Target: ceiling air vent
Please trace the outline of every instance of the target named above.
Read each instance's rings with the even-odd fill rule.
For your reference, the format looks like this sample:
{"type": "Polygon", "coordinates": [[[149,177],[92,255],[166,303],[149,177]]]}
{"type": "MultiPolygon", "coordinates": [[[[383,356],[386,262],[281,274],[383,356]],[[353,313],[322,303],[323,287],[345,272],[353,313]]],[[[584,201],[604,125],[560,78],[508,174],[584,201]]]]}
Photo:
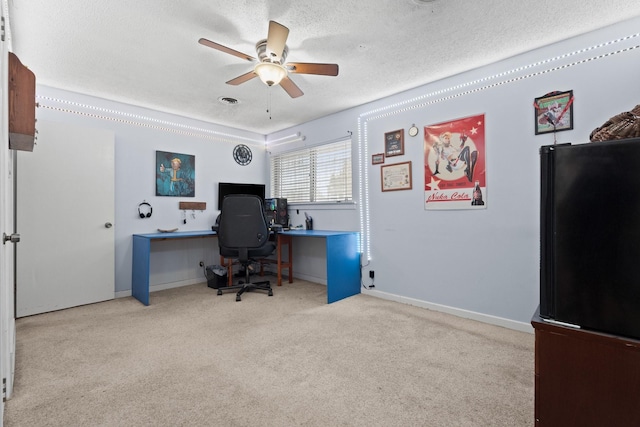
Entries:
{"type": "Polygon", "coordinates": [[[221,104],[228,105],[236,105],[240,102],[237,99],[229,97],[219,97],[218,100],[221,104]]]}

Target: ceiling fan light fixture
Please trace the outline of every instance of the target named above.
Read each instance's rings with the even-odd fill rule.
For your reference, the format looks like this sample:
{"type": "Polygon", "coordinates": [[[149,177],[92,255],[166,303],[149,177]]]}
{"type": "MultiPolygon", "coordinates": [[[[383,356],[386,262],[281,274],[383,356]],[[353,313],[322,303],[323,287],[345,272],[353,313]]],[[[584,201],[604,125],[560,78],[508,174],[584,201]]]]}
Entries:
{"type": "Polygon", "coordinates": [[[297,98],[304,94],[292,79],[288,78],[288,73],[333,76],[338,76],[338,64],[322,63],[287,63],[286,59],[289,51],[286,43],[289,31],[287,27],[274,21],[269,21],[269,30],[267,38],[256,42],[256,51],[258,59],[220,44],[203,38],[199,39],[200,44],[257,64],[253,69],[226,82],[226,84],[237,86],[258,77],[268,86],[280,85],[291,98],[297,98]]]}
{"type": "Polygon", "coordinates": [[[269,62],[263,62],[255,66],[254,71],[265,84],[269,86],[278,85],[287,74],[287,72],[284,67],[278,64],[269,62]]]}

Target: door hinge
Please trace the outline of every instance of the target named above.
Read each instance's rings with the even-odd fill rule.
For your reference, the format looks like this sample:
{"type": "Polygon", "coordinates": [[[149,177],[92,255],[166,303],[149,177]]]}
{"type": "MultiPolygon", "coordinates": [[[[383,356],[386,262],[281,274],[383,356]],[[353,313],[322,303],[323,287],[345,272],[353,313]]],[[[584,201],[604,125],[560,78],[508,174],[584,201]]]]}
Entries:
{"type": "Polygon", "coordinates": [[[0,37],[1,41],[5,41],[5,19],[3,15],[1,18],[0,16],[0,37]]]}
{"type": "Polygon", "coordinates": [[[5,402],[6,402],[6,378],[3,378],[2,381],[2,401],[5,402]]]}

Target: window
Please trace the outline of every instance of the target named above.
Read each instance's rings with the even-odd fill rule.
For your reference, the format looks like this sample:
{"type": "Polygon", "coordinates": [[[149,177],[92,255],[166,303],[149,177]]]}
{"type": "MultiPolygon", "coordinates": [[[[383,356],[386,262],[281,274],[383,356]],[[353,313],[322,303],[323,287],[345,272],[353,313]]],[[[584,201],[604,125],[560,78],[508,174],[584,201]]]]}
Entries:
{"type": "Polygon", "coordinates": [[[352,201],[352,181],[351,138],[340,141],[275,155],[271,157],[271,189],[272,197],[281,198],[287,198],[288,203],[333,202],[352,201]]]}

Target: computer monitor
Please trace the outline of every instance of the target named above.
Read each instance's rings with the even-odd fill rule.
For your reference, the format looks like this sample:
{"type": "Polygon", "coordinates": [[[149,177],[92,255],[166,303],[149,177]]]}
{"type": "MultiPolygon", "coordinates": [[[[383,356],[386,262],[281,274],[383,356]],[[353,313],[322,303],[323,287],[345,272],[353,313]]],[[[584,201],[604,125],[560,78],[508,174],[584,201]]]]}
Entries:
{"type": "Polygon", "coordinates": [[[244,194],[255,195],[260,197],[263,203],[265,198],[265,184],[237,183],[219,182],[218,187],[218,210],[222,210],[222,206],[223,202],[225,196],[233,194],[244,194]]]}

